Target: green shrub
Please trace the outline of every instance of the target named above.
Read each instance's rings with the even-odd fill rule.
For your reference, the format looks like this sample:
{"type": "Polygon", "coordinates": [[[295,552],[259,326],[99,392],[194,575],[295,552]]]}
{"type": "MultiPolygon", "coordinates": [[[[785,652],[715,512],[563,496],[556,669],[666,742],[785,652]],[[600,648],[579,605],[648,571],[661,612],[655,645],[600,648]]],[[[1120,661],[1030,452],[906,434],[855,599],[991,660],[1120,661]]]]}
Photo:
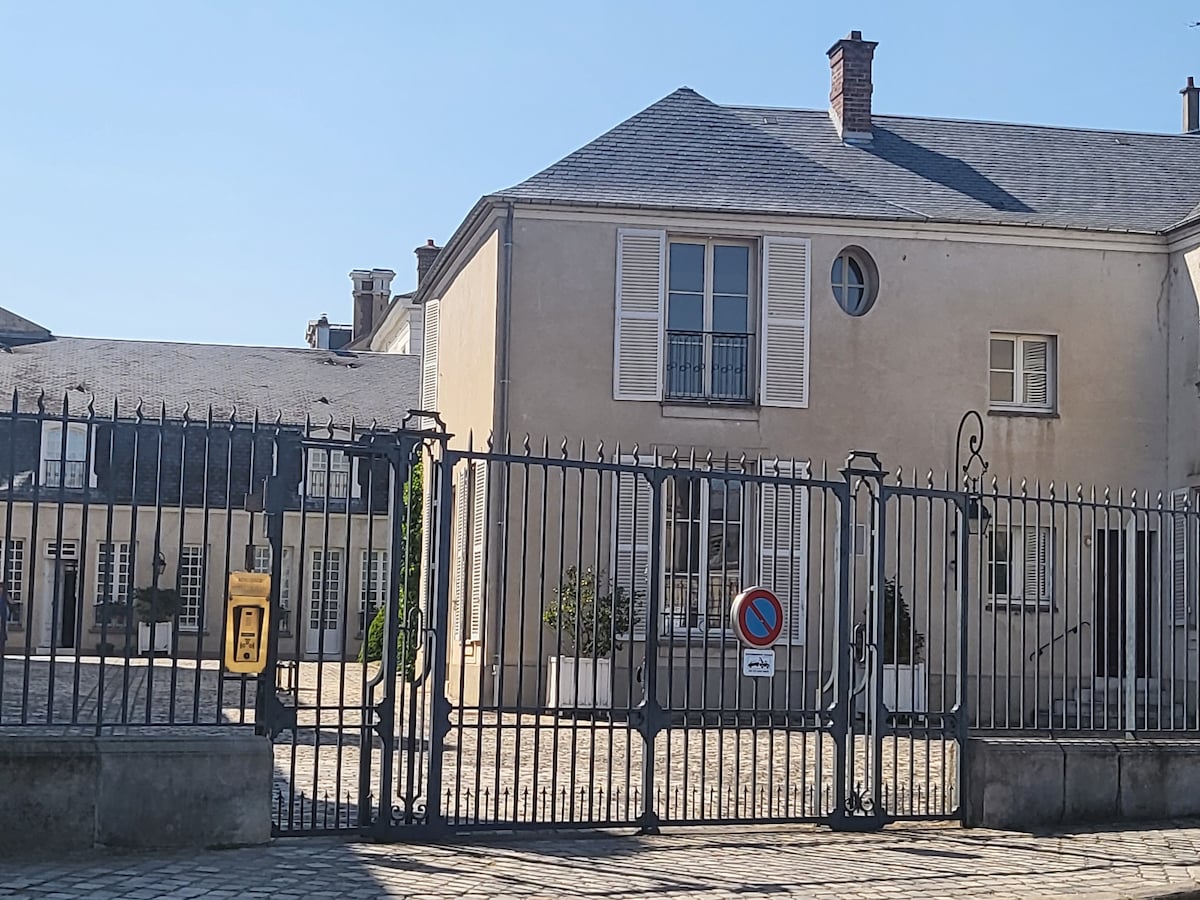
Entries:
{"type": "Polygon", "coordinates": [[[884,621],[884,663],[890,665],[911,665],[922,662],[925,637],[922,633],[914,632],[910,610],[901,590],[894,578],[885,580],[883,609],[884,621]]]}
{"type": "Polygon", "coordinates": [[[405,568],[402,574],[403,582],[398,588],[395,603],[380,606],[369,625],[359,656],[359,662],[382,661],[389,606],[396,618],[397,629],[398,671],[407,680],[414,681],[416,654],[420,644],[419,609],[416,601],[410,607],[408,598],[419,599],[421,577],[423,496],[422,465],[419,459],[411,467],[405,487],[403,500],[405,508],[401,517],[402,541],[405,548],[405,568]]]}
{"type": "Polygon", "coordinates": [[[603,658],[622,648],[616,638],[630,630],[631,604],[629,594],[619,585],[613,592],[597,595],[597,573],[589,567],[581,573],[573,566],[564,571],[562,584],[554,590],[554,598],[543,613],[543,620],[547,626],[558,628],[564,641],[570,644],[580,658],[603,658]]]}

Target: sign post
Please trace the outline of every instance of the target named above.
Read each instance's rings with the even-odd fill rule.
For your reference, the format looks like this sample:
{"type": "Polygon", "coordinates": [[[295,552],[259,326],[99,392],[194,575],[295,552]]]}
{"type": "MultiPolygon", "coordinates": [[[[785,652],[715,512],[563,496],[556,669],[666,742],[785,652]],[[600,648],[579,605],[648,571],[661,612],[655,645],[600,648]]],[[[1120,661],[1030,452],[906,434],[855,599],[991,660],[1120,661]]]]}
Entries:
{"type": "Polygon", "coordinates": [[[782,634],[784,623],[784,611],[781,603],[772,592],[762,587],[752,587],[737,595],[732,602],[731,617],[735,634],[743,645],[742,666],[743,675],[750,677],[772,677],[775,672],[775,656],[772,648],[782,634]]]}

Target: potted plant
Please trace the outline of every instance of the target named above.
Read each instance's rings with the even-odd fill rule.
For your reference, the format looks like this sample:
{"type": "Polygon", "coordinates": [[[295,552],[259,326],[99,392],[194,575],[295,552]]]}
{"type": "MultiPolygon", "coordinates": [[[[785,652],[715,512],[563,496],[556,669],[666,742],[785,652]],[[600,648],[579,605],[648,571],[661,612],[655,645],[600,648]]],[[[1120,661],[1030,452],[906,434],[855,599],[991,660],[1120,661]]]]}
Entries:
{"type": "Polygon", "coordinates": [[[618,637],[630,628],[631,598],[625,589],[618,587],[604,593],[600,592],[597,573],[590,567],[581,572],[574,566],[564,572],[561,584],[553,591],[553,598],[543,614],[543,622],[556,630],[556,638],[564,650],[570,648],[573,655],[550,656],[547,691],[547,707],[563,709],[610,709],[612,705],[612,651],[621,649],[618,637]]]}
{"type": "Polygon", "coordinates": [[[882,697],[885,708],[894,713],[923,713],[927,712],[926,673],[923,655],[926,636],[914,630],[910,609],[896,580],[892,578],[885,581],[883,596],[883,646],[882,697]]]}
{"type": "Polygon", "coordinates": [[[124,601],[117,599],[108,599],[95,602],[95,623],[101,630],[102,638],[97,643],[97,653],[102,656],[110,656],[115,654],[116,647],[112,640],[115,635],[123,632],[126,626],[126,620],[128,613],[128,606],[124,601]]]}
{"type": "Polygon", "coordinates": [[[181,598],[174,588],[148,587],[137,589],[134,594],[134,606],[136,616],[139,622],[138,635],[138,652],[144,654],[151,652],[151,636],[153,633],[153,653],[169,653],[171,646],[172,622],[181,610],[181,598]]]}

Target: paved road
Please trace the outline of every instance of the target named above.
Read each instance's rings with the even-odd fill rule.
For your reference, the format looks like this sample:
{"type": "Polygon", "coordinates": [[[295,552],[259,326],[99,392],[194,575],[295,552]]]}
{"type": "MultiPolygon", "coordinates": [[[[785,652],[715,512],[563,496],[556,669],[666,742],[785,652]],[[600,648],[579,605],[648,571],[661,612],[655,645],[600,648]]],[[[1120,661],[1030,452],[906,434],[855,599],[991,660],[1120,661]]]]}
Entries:
{"type": "Polygon", "coordinates": [[[1148,829],[1039,836],[959,829],[953,826],[894,828],[877,835],[844,835],[813,828],[686,832],[654,837],[618,835],[502,838],[436,846],[370,845],[325,838],[291,839],[267,847],[185,854],[94,853],[63,859],[0,863],[0,896],[64,900],[151,900],[155,898],[373,898],[542,897],[669,898],[695,900],[735,897],[747,900],[779,896],[867,898],[1056,897],[1122,898],[1200,895],[1200,822],[1148,829]]]}

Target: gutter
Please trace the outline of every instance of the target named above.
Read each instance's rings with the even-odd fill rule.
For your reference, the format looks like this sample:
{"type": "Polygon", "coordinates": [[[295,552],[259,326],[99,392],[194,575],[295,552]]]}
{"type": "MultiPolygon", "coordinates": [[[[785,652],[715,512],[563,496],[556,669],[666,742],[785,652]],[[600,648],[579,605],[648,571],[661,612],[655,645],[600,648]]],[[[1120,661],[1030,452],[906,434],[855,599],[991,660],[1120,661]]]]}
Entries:
{"type": "MultiPolygon", "coordinates": [[[[497,343],[495,412],[494,416],[495,438],[494,446],[498,452],[509,452],[508,406],[510,379],[509,354],[511,330],[510,318],[512,283],[514,212],[514,202],[507,201],[503,230],[502,276],[500,281],[497,308],[498,339],[497,343]]],[[[494,703],[498,709],[502,699],[500,692],[500,678],[504,635],[500,627],[501,617],[492,616],[488,647],[493,648],[493,672],[492,683],[494,703]]],[[[498,492],[492,496],[508,497],[508,466],[501,466],[498,481],[498,492]]],[[[497,585],[502,577],[502,560],[495,559],[496,571],[490,580],[497,585]]],[[[506,523],[496,522],[502,529],[506,523]]]]}

